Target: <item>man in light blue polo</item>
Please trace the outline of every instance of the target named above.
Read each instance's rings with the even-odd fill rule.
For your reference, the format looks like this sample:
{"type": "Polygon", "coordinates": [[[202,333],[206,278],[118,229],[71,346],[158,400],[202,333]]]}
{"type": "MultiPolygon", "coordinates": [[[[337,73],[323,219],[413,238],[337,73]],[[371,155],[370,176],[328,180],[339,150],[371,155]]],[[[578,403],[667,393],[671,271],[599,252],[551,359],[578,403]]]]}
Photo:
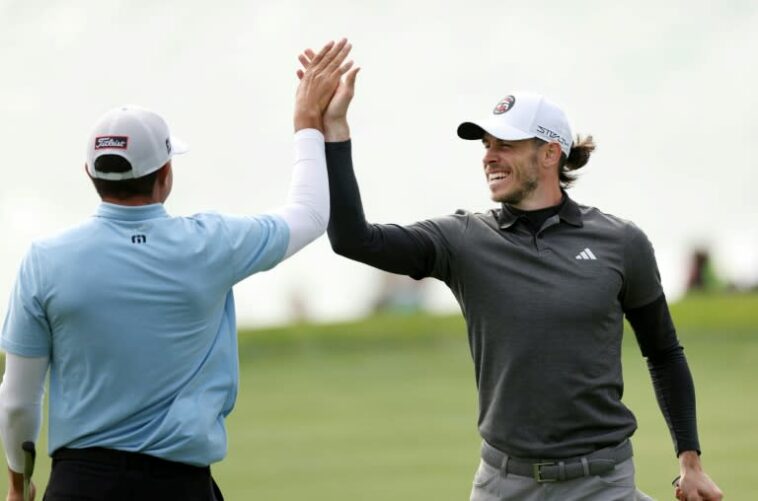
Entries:
{"type": "Polygon", "coordinates": [[[225,418],[234,406],[238,381],[235,309],[231,286],[254,273],[268,270],[323,233],[330,213],[321,116],[348,64],[343,64],[351,46],[344,41],[323,47],[318,64],[309,69],[298,88],[295,110],[295,162],[289,199],[282,208],[268,214],[238,217],[205,212],[191,217],[169,217],[163,205],[172,190],[172,156],[187,151],[183,144],[171,135],[165,121],[155,113],[138,107],[121,107],[106,113],[97,123],[88,143],[86,169],[103,201],[94,216],[75,227],[33,243],[21,265],[2,332],[2,348],[7,352],[5,376],[0,390],[0,428],[10,471],[10,499],[19,499],[22,467],[21,442],[38,437],[44,377],[50,368],[49,450],[53,457],[53,468],[45,499],[130,500],[211,500],[223,498],[210,475],[209,465],[222,459],[226,452],[225,418]]]}

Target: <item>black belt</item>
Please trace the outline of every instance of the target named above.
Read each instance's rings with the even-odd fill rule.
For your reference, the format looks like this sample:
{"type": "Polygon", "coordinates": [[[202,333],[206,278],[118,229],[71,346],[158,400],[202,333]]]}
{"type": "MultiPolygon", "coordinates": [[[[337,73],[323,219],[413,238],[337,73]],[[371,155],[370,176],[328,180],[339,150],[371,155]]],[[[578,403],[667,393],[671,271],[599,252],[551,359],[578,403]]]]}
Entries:
{"type": "Polygon", "coordinates": [[[487,464],[504,472],[526,477],[530,477],[539,483],[562,481],[605,473],[614,469],[616,465],[632,457],[633,452],[630,440],[626,440],[619,445],[600,449],[584,456],[551,460],[514,458],[484,442],[481,451],[481,457],[487,464]]]}
{"type": "Polygon", "coordinates": [[[104,448],[90,448],[78,449],[62,448],[55,451],[52,456],[54,462],[71,460],[91,462],[108,465],[126,470],[134,470],[158,473],[180,475],[186,474],[193,475],[210,473],[209,466],[201,467],[167,460],[145,454],[104,448]]]}

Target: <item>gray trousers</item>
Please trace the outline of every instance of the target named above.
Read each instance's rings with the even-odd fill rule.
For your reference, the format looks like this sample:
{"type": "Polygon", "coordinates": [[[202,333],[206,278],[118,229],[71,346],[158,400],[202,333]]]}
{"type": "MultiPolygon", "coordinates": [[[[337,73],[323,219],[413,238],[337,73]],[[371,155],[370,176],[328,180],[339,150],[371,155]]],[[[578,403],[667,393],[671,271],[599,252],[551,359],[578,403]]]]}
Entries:
{"type": "Polygon", "coordinates": [[[499,469],[481,461],[475,476],[470,501],[504,501],[508,500],[529,501],[649,501],[653,499],[635,488],[635,471],[632,457],[619,464],[612,470],[602,475],[583,477],[565,481],[546,483],[537,483],[533,478],[504,473],[499,469]]]}

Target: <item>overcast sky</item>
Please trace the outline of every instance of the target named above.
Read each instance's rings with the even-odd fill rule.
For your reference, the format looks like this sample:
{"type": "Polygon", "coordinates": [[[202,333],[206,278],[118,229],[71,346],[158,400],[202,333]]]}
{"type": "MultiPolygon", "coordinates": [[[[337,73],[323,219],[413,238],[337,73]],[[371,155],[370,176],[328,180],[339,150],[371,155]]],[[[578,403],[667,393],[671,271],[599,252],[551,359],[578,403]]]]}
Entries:
{"type": "MultiPolygon", "coordinates": [[[[106,110],[124,103],[141,104],[162,114],[193,151],[176,159],[174,191],[166,206],[172,215],[188,215],[208,208],[231,213],[258,213],[284,202],[292,160],[292,116],[298,52],[344,35],[352,39],[356,63],[362,67],[351,117],[356,168],[368,217],[375,222],[407,223],[464,209],[479,211],[492,207],[480,166],[481,146],[455,138],[458,122],[485,116],[500,99],[514,90],[540,91],[564,107],[576,132],[594,134],[599,148],[570,194],[579,202],[634,221],[645,230],[655,246],[668,295],[681,294],[688,253],[693,245],[709,245],[721,273],[735,282],[758,281],[758,161],[753,150],[758,129],[758,3],[751,0],[711,1],[572,2],[545,0],[539,2],[341,1],[102,1],[32,2],[0,0],[0,145],[3,182],[0,186],[0,303],[4,308],[20,261],[31,240],[73,224],[92,214],[99,200],[84,173],[85,144],[94,121],[106,110]]],[[[315,319],[347,318],[364,312],[382,278],[376,271],[333,255],[325,238],[272,271],[252,277],[234,289],[242,324],[280,323],[290,318],[292,296],[299,296],[315,319]]],[[[456,308],[444,286],[429,284],[430,302],[441,311],[456,308]]]]}

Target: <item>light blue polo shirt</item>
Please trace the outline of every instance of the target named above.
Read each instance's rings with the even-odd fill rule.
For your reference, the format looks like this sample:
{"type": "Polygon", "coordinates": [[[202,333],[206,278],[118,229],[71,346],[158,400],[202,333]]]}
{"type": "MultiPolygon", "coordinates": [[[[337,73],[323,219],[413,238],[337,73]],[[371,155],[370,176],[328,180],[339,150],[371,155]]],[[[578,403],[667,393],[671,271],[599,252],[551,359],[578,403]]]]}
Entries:
{"type": "Polygon", "coordinates": [[[6,352],[29,357],[50,356],[49,449],[99,447],[139,452],[183,463],[205,466],[222,459],[226,453],[225,418],[233,408],[238,386],[238,360],[233,285],[251,274],[272,268],[283,259],[289,240],[289,226],[278,216],[237,217],[205,212],[191,217],[170,217],[161,204],[131,207],[102,203],[93,218],[58,235],[34,242],[23,260],[3,327],[1,346],[6,352]]]}

